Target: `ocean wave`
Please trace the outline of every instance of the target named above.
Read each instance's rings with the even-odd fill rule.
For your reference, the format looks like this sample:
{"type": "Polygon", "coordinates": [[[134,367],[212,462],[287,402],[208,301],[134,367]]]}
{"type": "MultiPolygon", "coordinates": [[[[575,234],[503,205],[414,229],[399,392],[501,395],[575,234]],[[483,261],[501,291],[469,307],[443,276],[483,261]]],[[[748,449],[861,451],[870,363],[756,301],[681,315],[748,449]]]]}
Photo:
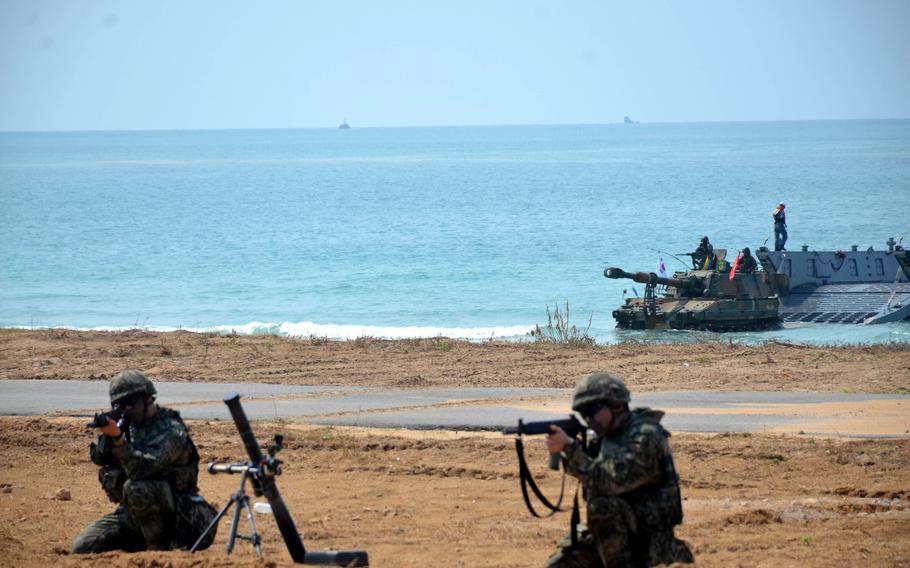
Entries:
{"type": "MultiPolygon", "coordinates": [[[[97,331],[120,332],[136,330],[159,332],[184,331],[200,333],[207,333],[251,335],[275,335],[291,337],[315,337],[336,340],[351,340],[363,337],[370,337],[380,339],[409,339],[443,337],[473,341],[480,341],[492,339],[512,339],[526,336],[535,326],[529,325],[481,327],[393,326],[322,324],[311,322],[294,322],[272,323],[254,321],[238,325],[220,325],[208,327],[137,326],[101,326],[81,327],[59,326],[39,326],[39,328],[63,328],[84,331],[97,331]]],[[[17,326],[24,329],[35,329],[34,326],[17,326]]]]}
{"type": "Polygon", "coordinates": [[[362,337],[370,337],[382,339],[406,339],[440,337],[445,337],[475,341],[481,340],[511,338],[527,335],[535,326],[453,327],[415,326],[389,326],[320,324],[312,322],[286,322],[278,324],[272,323],[252,322],[239,326],[218,326],[205,330],[218,333],[259,334],[272,334],[293,337],[322,337],[339,340],[350,340],[362,337]]]}

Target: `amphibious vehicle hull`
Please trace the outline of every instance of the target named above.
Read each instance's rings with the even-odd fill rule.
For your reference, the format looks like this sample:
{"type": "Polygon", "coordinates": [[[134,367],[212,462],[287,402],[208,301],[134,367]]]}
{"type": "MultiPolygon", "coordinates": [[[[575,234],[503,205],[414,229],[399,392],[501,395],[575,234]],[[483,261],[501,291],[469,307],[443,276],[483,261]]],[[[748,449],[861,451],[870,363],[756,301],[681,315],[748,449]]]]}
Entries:
{"type": "Polygon", "coordinates": [[[778,311],[779,300],[775,297],[760,299],[726,300],[702,299],[658,300],[655,305],[656,309],[653,314],[649,314],[643,299],[636,298],[630,299],[612,314],[617,323],[617,328],[642,330],[649,329],[678,329],[703,330],[719,332],[768,330],[780,327],[780,320],[778,311]]]}

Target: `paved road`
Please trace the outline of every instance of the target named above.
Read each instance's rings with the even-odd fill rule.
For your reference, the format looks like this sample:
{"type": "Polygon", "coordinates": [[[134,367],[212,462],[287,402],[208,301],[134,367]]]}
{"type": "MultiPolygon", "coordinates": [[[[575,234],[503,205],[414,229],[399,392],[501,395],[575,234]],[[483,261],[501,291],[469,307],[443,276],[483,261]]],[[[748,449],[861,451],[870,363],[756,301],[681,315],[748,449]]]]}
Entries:
{"type": "MultiPolygon", "coordinates": [[[[157,382],[159,403],[178,408],[187,419],[230,419],[222,399],[230,393],[241,392],[245,409],[250,419],[288,418],[316,424],[384,428],[472,430],[499,430],[521,418],[527,421],[566,417],[571,389],[466,388],[409,390],[405,389],[291,385],[157,382]]],[[[866,436],[902,436],[910,434],[910,395],[767,392],[713,392],[683,391],[634,394],[632,406],[648,406],[668,412],[663,424],[675,432],[800,432],[829,435],[866,436]]],[[[106,381],[0,381],[0,415],[36,415],[51,414],[89,417],[107,401],[106,381]]]]}

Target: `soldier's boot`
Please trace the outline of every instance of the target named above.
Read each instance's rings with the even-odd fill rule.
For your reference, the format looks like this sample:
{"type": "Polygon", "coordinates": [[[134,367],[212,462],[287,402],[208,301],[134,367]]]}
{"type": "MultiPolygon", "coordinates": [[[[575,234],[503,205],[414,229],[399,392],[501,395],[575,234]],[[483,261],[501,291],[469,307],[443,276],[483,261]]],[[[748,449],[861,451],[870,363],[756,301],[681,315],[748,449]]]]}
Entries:
{"type": "Polygon", "coordinates": [[[636,530],[636,518],[630,506],[623,499],[606,497],[601,497],[590,500],[587,504],[587,511],[588,529],[592,535],[603,565],[612,568],[631,568],[635,566],[633,561],[631,536],[636,530]]]}
{"type": "Polygon", "coordinates": [[[132,522],[138,527],[144,538],[148,549],[153,550],[169,550],[173,548],[172,541],[172,530],[175,518],[175,502],[173,494],[168,483],[163,481],[137,481],[129,480],[124,485],[124,506],[132,522]]]}
{"type": "Polygon", "coordinates": [[[574,547],[572,546],[571,535],[567,535],[557,544],[557,550],[548,560],[544,568],[588,568],[601,566],[600,556],[592,536],[583,525],[579,525],[578,534],[578,540],[574,547]]]}

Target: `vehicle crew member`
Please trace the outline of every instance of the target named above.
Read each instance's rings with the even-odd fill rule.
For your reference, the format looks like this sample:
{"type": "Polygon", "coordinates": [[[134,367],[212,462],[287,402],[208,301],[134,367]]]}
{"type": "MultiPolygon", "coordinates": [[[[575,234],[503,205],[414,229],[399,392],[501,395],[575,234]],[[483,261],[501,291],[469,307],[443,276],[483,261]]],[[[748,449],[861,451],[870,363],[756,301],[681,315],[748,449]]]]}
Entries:
{"type": "Polygon", "coordinates": [[[785,209],[785,205],[783,201],[781,201],[772,214],[774,222],[775,251],[785,251],[785,244],[788,239],[785,209]]]}
{"type": "MultiPolygon", "coordinates": [[[[111,380],[109,392],[112,408],[121,408],[124,418],[122,428],[108,416],[96,442],[90,445],[90,459],[100,467],[99,479],[110,500],[119,504],[113,512],[97,520],[75,538],[73,553],[94,553],[115,550],[135,551],[148,550],[166,550],[191,547],[216,515],[216,510],[198,494],[197,480],[199,456],[179,413],[155,404],[156,388],[145,375],[135,370],[125,370],[111,380]]],[[[199,548],[210,546],[215,531],[211,531],[199,548]]]]}
{"type": "Polygon", "coordinates": [[[602,372],[589,375],[576,385],[572,408],[581,414],[596,434],[585,448],[557,426],[551,426],[552,433],[547,437],[547,449],[554,454],[560,454],[566,472],[581,481],[587,508],[587,526],[581,528],[577,544],[573,549],[570,536],[561,542],[557,551],[548,561],[546,568],[643,567],[676,562],[689,563],[694,561],[687,544],[674,536],[674,527],[683,521],[679,482],[668,441],[669,433],[659,424],[664,413],[646,408],[629,409],[630,393],[622,381],[610,373],[602,372]]]}
{"type": "Polygon", "coordinates": [[[697,270],[711,268],[714,261],[713,245],[711,245],[707,236],[703,236],[698,247],[690,255],[692,259],[693,268],[697,270]]]}
{"type": "Polygon", "coordinates": [[[742,249],[736,268],[736,272],[741,273],[753,273],[758,269],[758,264],[755,258],[751,254],[749,247],[746,247],[742,249]]]}

